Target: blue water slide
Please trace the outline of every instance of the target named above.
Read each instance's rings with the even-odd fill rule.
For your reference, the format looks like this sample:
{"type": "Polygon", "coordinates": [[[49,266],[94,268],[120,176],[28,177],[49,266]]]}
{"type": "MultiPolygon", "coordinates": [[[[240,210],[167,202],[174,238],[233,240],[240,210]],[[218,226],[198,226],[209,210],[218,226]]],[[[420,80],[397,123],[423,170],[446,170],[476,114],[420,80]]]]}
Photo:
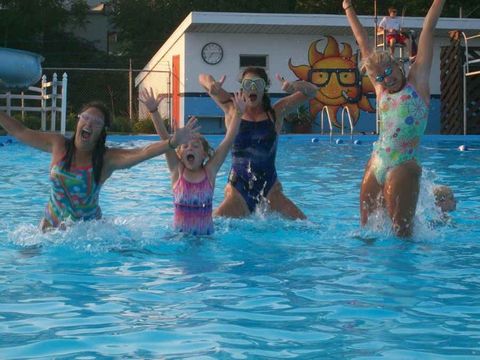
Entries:
{"type": "Polygon", "coordinates": [[[39,81],[42,74],[41,62],[45,59],[40,55],[26,51],[0,47],[0,90],[20,89],[25,88],[39,81]]]}

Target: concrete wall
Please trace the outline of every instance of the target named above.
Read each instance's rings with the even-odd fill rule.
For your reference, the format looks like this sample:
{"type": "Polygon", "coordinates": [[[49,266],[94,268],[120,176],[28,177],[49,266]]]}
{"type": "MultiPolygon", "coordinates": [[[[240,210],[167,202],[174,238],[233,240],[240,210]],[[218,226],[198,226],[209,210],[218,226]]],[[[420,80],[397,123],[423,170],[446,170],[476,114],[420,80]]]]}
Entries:
{"type": "MultiPolygon", "coordinates": [[[[172,69],[172,57],[176,55],[180,55],[180,92],[185,93],[185,55],[185,35],[182,35],[170,48],[162,57],[155,58],[153,63],[151,65],[152,72],[145,71],[145,76],[138,87],[139,92],[140,90],[152,88],[155,94],[162,93],[170,96],[173,77],[171,73],[172,69]]],[[[168,98],[167,100],[162,102],[159,109],[162,118],[171,118],[171,103],[172,99],[168,98]]],[[[149,117],[147,111],[142,103],[139,103],[139,118],[145,118],[149,117]]],[[[181,118],[183,118],[184,98],[180,96],[180,106],[181,118]]]]}
{"type": "MultiPolygon", "coordinates": [[[[312,42],[323,38],[324,40],[317,44],[317,49],[322,53],[327,42],[326,38],[318,35],[249,34],[187,33],[186,38],[186,57],[184,97],[185,114],[199,115],[208,119],[223,116],[222,112],[198,84],[198,74],[202,72],[208,72],[218,79],[224,74],[228,76],[223,87],[229,91],[236,91],[239,87],[238,79],[240,74],[239,56],[248,54],[257,55],[267,55],[267,70],[271,78],[271,85],[269,90],[273,101],[285,95],[281,90],[280,85],[274,77],[275,73],[279,73],[292,80],[297,79],[288,66],[288,61],[290,57],[294,65],[308,64],[308,48],[312,42]],[[201,59],[201,49],[207,42],[216,42],[223,47],[224,55],[222,61],[215,65],[208,65],[201,59]]],[[[440,129],[440,46],[448,46],[449,38],[435,38],[434,57],[430,79],[432,98],[427,133],[439,133],[440,129]]],[[[362,111],[355,130],[360,131],[370,132],[375,130],[375,115],[362,111]]],[[[217,121],[209,120],[202,124],[203,131],[215,133],[221,132],[217,121]]],[[[356,46],[353,36],[337,36],[333,35],[339,44],[340,50],[342,50],[342,42],[349,43],[356,52],[356,46]]],[[[320,116],[318,115],[314,131],[319,131],[320,116]]],[[[367,96],[371,103],[375,105],[374,95],[367,96]]]]}
{"type": "MultiPolygon", "coordinates": [[[[356,45],[353,36],[337,35],[333,33],[320,35],[267,34],[211,33],[187,32],[180,36],[160,58],[154,57],[147,67],[155,69],[171,69],[171,60],[173,55],[180,55],[180,115],[181,123],[190,115],[202,116],[202,131],[209,133],[217,133],[222,132],[224,128],[218,120],[222,118],[223,114],[219,107],[210,99],[198,82],[198,74],[203,72],[212,74],[217,79],[226,73],[227,77],[224,87],[229,92],[239,89],[239,82],[240,68],[239,59],[240,55],[267,55],[267,70],[271,79],[271,85],[269,91],[273,102],[286,95],[281,90],[280,85],[275,78],[275,74],[279,73],[291,80],[295,80],[296,76],[288,67],[289,58],[294,65],[308,65],[308,48],[313,41],[324,39],[316,45],[319,52],[323,52],[327,43],[326,35],[332,35],[339,44],[340,52],[343,47],[342,42],[350,43],[355,53],[356,45]],[[210,65],[204,62],[201,56],[202,47],[209,42],[215,42],[221,45],[224,53],[222,61],[215,65],[210,65]]],[[[429,122],[427,128],[427,133],[434,134],[440,132],[440,52],[442,46],[448,46],[450,41],[445,30],[445,37],[435,37],[432,69],[430,77],[431,99],[429,122]]],[[[167,93],[167,76],[150,73],[141,83],[140,87],[153,87],[156,92],[167,93]]],[[[375,130],[375,115],[362,111],[355,130],[369,132],[375,130]]],[[[168,103],[163,103],[162,116],[168,117],[168,103]]],[[[369,102],[375,107],[375,100],[373,95],[368,95],[369,102]]],[[[319,130],[319,115],[314,130],[319,130]]]]}

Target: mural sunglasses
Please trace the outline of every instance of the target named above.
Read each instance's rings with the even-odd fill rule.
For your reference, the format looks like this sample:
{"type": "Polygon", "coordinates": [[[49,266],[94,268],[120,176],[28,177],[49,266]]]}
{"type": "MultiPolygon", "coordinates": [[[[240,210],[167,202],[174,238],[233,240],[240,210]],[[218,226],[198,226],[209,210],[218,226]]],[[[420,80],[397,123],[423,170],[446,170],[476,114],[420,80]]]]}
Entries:
{"type": "Polygon", "coordinates": [[[261,78],[253,78],[251,79],[243,79],[241,83],[241,85],[242,89],[246,91],[250,91],[254,89],[257,90],[261,91],[265,89],[266,85],[265,79],[261,78]]]}
{"type": "Polygon", "coordinates": [[[330,82],[332,74],[335,74],[337,78],[339,84],[343,86],[354,86],[358,85],[360,76],[357,68],[344,69],[336,68],[332,69],[310,69],[308,73],[308,81],[318,86],[324,86],[330,82]]]}
{"type": "Polygon", "coordinates": [[[385,69],[383,74],[377,74],[375,77],[375,81],[379,83],[383,82],[386,79],[384,78],[391,75],[393,71],[392,66],[390,66],[386,68],[385,69]]]}
{"type": "Polygon", "coordinates": [[[102,128],[105,124],[103,119],[102,118],[91,115],[89,113],[83,112],[85,113],[82,113],[77,116],[79,120],[83,120],[83,121],[88,123],[91,124],[92,127],[98,128],[102,128]]]}

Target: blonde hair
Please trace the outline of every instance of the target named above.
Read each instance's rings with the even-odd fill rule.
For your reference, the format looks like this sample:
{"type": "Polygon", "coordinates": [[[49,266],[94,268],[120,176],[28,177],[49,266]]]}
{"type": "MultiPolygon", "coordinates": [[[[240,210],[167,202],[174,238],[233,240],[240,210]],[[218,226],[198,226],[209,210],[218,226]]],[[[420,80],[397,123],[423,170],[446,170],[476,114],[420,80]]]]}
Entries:
{"type": "Polygon", "coordinates": [[[361,60],[360,67],[361,69],[366,68],[368,74],[372,76],[371,70],[373,66],[387,67],[388,66],[394,64],[398,65],[403,74],[403,68],[393,56],[387,51],[374,51],[371,55],[361,60]]]}

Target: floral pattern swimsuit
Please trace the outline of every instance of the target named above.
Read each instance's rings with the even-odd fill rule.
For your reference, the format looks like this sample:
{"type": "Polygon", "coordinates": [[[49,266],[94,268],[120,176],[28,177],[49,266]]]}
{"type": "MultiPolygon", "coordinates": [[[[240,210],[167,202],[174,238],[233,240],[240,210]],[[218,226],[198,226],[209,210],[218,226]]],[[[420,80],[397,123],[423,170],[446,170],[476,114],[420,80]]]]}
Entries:
{"type": "Polygon", "coordinates": [[[417,160],[418,154],[418,146],[422,135],[424,134],[428,118],[428,107],[423,100],[418,94],[412,84],[408,83],[403,89],[396,93],[390,93],[385,89],[380,95],[379,105],[380,123],[380,135],[378,140],[374,144],[372,160],[372,165],[375,176],[379,184],[383,185],[389,170],[409,160],[417,160]]]}

